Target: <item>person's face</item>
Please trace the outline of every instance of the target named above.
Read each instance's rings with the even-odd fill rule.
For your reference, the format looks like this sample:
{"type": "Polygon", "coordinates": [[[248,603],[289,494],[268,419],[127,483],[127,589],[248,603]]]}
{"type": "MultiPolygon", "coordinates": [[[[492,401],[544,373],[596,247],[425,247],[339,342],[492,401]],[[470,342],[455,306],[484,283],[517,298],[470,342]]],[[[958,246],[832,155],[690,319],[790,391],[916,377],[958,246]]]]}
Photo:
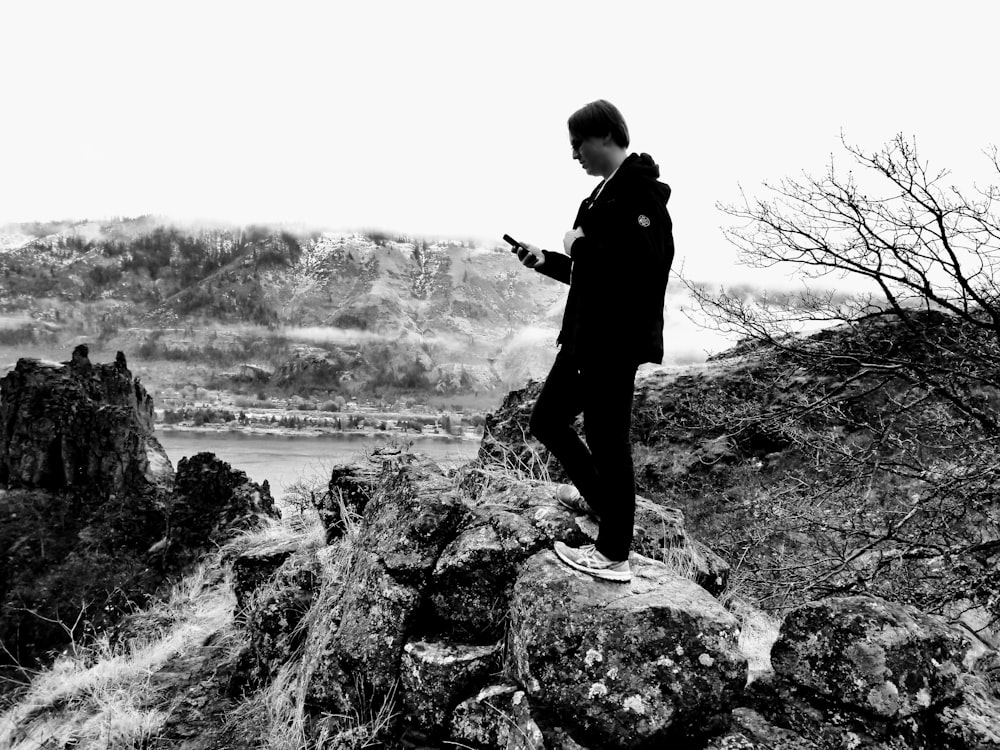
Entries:
{"type": "Polygon", "coordinates": [[[572,151],[572,158],[578,161],[588,174],[595,176],[603,176],[608,162],[608,144],[610,136],[601,137],[597,136],[583,137],[570,133],[570,140],[572,151]]]}

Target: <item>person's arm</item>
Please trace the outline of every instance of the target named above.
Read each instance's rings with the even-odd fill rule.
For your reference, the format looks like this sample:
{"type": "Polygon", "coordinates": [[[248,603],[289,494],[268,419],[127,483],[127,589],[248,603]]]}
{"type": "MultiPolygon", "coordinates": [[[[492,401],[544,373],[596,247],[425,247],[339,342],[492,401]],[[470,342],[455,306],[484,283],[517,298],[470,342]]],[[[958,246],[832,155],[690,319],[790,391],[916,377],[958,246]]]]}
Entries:
{"type": "Polygon", "coordinates": [[[572,261],[568,256],[541,249],[536,246],[521,242],[522,248],[518,250],[518,257],[522,264],[563,283],[569,284],[572,261]]]}
{"type": "Polygon", "coordinates": [[[542,250],[545,259],[543,263],[535,267],[535,270],[556,280],[566,284],[570,284],[572,262],[571,258],[563,254],[546,250],[542,250]]]}

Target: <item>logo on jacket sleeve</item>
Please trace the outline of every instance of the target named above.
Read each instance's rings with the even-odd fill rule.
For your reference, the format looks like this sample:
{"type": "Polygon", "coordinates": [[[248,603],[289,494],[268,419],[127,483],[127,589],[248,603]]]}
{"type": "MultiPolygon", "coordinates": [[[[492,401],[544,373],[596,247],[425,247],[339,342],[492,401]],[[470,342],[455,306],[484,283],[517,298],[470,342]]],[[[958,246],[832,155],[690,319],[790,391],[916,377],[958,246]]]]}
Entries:
{"type": "Polygon", "coordinates": [[[638,221],[639,225],[645,228],[650,226],[651,222],[649,218],[645,215],[640,214],[638,217],[638,221]]]}

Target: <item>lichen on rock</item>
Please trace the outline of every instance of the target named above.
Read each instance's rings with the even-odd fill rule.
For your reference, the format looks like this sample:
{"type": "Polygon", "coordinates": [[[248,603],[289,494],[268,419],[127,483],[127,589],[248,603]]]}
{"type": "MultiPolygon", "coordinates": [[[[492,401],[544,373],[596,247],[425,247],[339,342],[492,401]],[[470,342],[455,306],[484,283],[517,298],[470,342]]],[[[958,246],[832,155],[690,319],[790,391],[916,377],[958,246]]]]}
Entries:
{"type": "Polygon", "coordinates": [[[746,683],[746,662],[737,649],[738,621],[700,586],[669,571],[664,564],[636,555],[632,556],[633,580],[629,585],[600,581],[564,567],[551,551],[544,551],[528,559],[515,585],[511,608],[511,668],[534,702],[553,714],[568,730],[597,739],[604,748],[627,748],[703,730],[733,705],[746,683]]]}
{"type": "Polygon", "coordinates": [[[958,694],[958,679],[963,670],[962,663],[970,644],[945,623],[912,607],[873,597],[829,598],[797,608],[786,617],[772,652],[772,665],[779,676],[836,702],[841,702],[885,718],[905,717],[952,699],[958,694]]]}

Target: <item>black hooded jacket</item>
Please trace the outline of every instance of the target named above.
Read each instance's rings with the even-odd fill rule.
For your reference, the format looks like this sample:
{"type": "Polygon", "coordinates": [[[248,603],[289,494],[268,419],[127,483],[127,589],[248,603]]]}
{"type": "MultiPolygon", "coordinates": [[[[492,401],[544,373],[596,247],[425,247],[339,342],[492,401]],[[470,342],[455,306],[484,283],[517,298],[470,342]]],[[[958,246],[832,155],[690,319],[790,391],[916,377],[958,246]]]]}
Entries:
{"type": "Polygon", "coordinates": [[[666,207],[671,191],[669,186],[658,181],[659,167],[648,154],[628,156],[595,200],[596,189],[581,205],[573,226],[582,228],[585,235],[572,243],[571,256],[543,250],[545,261],[536,270],[570,286],[558,343],[583,362],[597,357],[613,357],[640,364],[644,362],[661,363],[663,356],[663,308],[666,287],[674,252],[671,219],[666,207]]]}

